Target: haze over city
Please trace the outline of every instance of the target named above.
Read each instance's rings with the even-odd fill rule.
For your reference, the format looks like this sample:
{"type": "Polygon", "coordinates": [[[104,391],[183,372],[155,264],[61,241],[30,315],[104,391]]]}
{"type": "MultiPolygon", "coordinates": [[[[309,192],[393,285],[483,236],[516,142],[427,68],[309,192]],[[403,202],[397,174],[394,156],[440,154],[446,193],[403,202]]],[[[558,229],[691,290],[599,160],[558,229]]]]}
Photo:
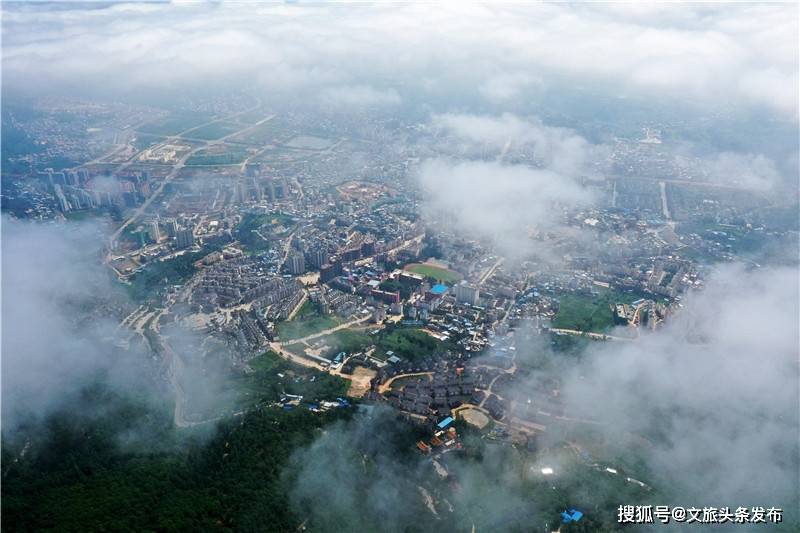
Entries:
{"type": "Polygon", "coordinates": [[[800,359],[798,63],[799,6],[792,3],[345,4],[205,2],[7,2],[2,4],[2,156],[0,256],[2,260],[2,520],[8,531],[544,531],[797,531],[800,526],[800,359]]]}

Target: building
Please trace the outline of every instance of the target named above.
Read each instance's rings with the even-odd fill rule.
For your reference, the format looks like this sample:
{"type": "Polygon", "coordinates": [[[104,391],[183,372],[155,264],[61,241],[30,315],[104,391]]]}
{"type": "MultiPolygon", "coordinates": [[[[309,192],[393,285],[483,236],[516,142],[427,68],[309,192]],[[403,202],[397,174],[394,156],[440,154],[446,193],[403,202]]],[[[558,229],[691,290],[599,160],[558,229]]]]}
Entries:
{"type": "MultiPolygon", "coordinates": [[[[399,292],[392,292],[374,289],[370,293],[375,300],[390,304],[400,304],[400,296],[399,292]]],[[[402,313],[402,307],[401,310],[402,313]]]]}
{"type": "Polygon", "coordinates": [[[247,177],[256,177],[260,176],[261,172],[261,164],[257,162],[250,162],[245,165],[245,173],[247,177]]]}
{"type": "Polygon", "coordinates": [[[160,236],[161,238],[160,232],[159,225],[158,221],[151,221],[149,228],[149,236],[152,241],[156,243],[160,241],[160,236]]]}
{"type": "Polygon", "coordinates": [[[306,252],[306,258],[309,263],[316,269],[320,269],[323,265],[327,263],[328,259],[328,255],[326,251],[322,249],[315,249],[306,252]]]}
{"type": "Polygon", "coordinates": [[[300,253],[297,253],[290,256],[287,261],[287,268],[289,272],[294,275],[299,275],[305,272],[305,262],[304,255],[300,253]]]}
{"type": "Polygon", "coordinates": [[[174,218],[170,218],[165,221],[166,230],[168,238],[176,238],[178,230],[178,226],[177,222],[174,218]]]}
{"type": "Polygon", "coordinates": [[[383,306],[378,306],[373,310],[371,321],[374,323],[381,323],[386,317],[386,312],[383,306]]]}
{"type": "Polygon", "coordinates": [[[478,304],[480,296],[479,289],[465,282],[462,282],[454,287],[454,292],[457,302],[462,303],[466,303],[473,306],[478,304]]]}
{"type": "Polygon", "coordinates": [[[175,235],[176,241],[176,246],[181,249],[190,247],[194,245],[194,237],[192,228],[186,228],[177,230],[175,235]]]}
{"type": "Polygon", "coordinates": [[[341,262],[337,258],[330,263],[323,265],[320,269],[320,281],[325,283],[331,280],[342,273],[342,266],[341,262]]]}

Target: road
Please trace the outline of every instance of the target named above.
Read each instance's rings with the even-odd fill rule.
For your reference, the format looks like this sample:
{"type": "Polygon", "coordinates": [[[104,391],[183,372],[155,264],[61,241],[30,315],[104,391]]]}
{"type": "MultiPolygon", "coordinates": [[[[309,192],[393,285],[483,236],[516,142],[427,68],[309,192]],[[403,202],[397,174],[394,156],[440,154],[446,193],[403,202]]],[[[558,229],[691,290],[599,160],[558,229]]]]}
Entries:
{"type": "Polygon", "coordinates": [[[499,258],[482,276],[479,281],[479,285],[483,285],[487,281],[500,265],[504,262],[504,258],[499,258]]]}
{"type": "MultiPolygon", "coordinates": [[[[171,182],[184,167],[187,160],[196,153],[213,145],[222,143],[229,138],[255,128],[275,117],[271,115],[253,125],[247,126],[219,139],[202,141],[202,144],[189,151],[174,164],[171,171],[167,174],[158,187],[111,236],[110,241],[113,250],[114,244],[126,227],[135,222],[161,193],[167,184],[171,182]]],[[[253,111],[261,107],[260,100],[254,107],[192,127],[173,136],[167,137],[161,144],[184,139],[183,135],[198,128],[204,127],[208,125],[232,119],[242,114],[253,111]]],[[[138,153],[127,162],[119,166],[115,171],[115,175],[135,162],[138,153]]],[[[110,253],[106,258],[106,264],[109,259],[110,253]]]]}
{"type": "Polygon", "coordinates": [[[375,256],[383,254],[390,254],[400,250],[409,246],[414,243],[419,243],[424,237],[424,233],[406,240],[397,246],[391,249],[383,250],[379,253],[368,257],[363,258],[354,262],[355,266],[362,266],[374,260],[375,256]]]}
{"type": "MultiPolygon", "coordinates": [[[[291,362],[307,367],[323,371],[327,371],[330,360],[317,355],[300,355],[285,349],[286,346],[298,343],[303,343],[332,334],[337,331],[368,321],[371,317],[371,314],[364,317],[353,320],[302,338],[273,342],[269,344],[270,349],[291,362]]],[[[347,380],[351,378],[346,375],[340,375],[347,380]]]]}
{"type": "Polygon", "coordinates": [[[289,339],[278,343],[282,346],[286,346],[291,344],[307,342],[314,339],[326,336],[337,331],[351,327],[351,326],[363,323],[367,321],[371,318],[371,314],[368,314],[363,317],[344,323],[338,325],[304,337],[295,339],[289,339]]]}
{"type": "Polygon", "coordinates": [[[556,328],[550,328],[550,331],[559,334],[563,334],[577,336],[583,336],[594,339],[599,340],[632,341],[636,339],[614,336],[605,334],[590,332],[585,332],[577,330],[556,328]]]}
{"type": "Polygon", "coordinates": [[[379,386],[379,391],[381,394],[384,393],[390,389],[392,384],[395,380],[409,377],[426,376],[433,376],[434,372],[420,372],[416,373],[400,374],[391,378],[379,386]]]}
{"type": "Polygon", "coordinates": [[[306,367],[324,371],[327,369],[323,366],[323,362],[329,364],[329,360],[316,356],[302,356],[291,352],[287,350],[278,342],[273,342],[269,344],[270,349],[285,359],[296,364],[306,367]],[[319,361],[314,360],[319,358],[319,361]]]}

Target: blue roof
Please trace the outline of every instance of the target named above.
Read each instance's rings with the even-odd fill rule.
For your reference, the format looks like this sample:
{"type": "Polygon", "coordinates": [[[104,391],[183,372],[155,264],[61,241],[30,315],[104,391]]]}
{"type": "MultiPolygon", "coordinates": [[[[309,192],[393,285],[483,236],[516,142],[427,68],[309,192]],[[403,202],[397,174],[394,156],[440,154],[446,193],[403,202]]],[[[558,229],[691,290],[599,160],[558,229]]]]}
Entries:
{"type": "Polygon", "coordinates": [[[442,429],[443,429],[453,422],[453,418],[449,416],[448,416],[440,422],[437,426],[442,429]]]}
{"type": "Polygon", "coordinates": [[[438,285],[434,285],[431,289],[431,292],[438,295],[443,294],[447,292],[448,288],[446,285],[442,284],[436,284],[438,285]]]}
{"type": "Polygon", "coordinates": [[[577,522],[582,518],[583,514],[582,512],[575,509],[570,509],[561,513],[562,517],[562,523],[577,522]]]}

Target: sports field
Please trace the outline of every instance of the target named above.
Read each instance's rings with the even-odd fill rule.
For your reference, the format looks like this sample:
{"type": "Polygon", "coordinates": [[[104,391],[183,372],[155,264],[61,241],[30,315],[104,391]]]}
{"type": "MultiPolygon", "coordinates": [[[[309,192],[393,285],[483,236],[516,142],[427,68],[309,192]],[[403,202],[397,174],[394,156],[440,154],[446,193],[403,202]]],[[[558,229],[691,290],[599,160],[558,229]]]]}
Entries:
{"type": "Polygon", "coordinates": [[[457,272],[444,268],[429,264],[421,263],[415,263],[404,266],[404,269],[411,272],[427,277],[430,277],[442,282],[449,283],[453,283],[462,279],[462,275],[457,272]]]}

